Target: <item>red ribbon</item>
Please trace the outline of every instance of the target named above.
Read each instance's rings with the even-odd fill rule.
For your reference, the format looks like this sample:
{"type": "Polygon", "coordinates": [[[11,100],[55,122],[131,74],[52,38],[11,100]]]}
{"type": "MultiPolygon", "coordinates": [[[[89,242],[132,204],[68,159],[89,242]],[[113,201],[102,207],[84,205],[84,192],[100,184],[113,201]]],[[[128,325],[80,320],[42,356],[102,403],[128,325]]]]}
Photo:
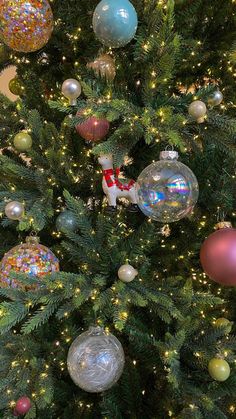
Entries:
{"type": "Polygon", "coordinates": [[[130,180],[128,184],[124,184],[117,179],[120,173],[120,168],[116,168],[115,171],[115,178],[116,179],[112,180],[111,176],[114,175],[114,171],[113,169],[109,169],[103,170],[103,175],[105,178],[107,185],[109,188],[115,185],[122,191],[124,190],[128,191],[132,188],[135,183],[135,181],[134,180],[130,180]]]}

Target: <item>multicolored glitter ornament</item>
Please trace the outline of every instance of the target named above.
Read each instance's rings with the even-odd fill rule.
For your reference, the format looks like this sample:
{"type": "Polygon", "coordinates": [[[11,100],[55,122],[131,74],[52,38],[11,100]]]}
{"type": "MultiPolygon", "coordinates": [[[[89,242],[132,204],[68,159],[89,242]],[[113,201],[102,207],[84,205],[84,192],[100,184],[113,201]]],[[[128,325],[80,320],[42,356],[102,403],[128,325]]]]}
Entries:
{"type": "MultiPolygon", "coordinates": [[[[16,246],[6,253],[0,264],[0,287],[24,288],[25,287],[13,278],[9,278],[9,274],[13,272],[28,274],[33,277],[40,277],[50,273],[59,271],[59,261],[49,248],[40,244],[39,243],[39,237],[30,236],[26,238],[26,242],[16,246]]],[[[35,284],[31,287],[35,289],[35,284]]]]}
{"type": "Polygon", "coordinates": [[[21,52],[31,52],[36,51],[43,47],[48,41],[51,35],[53,28],[53,16],[51,8],[47,0],[0,0],[0,36],[3,42],[13,50],[21,52]]]}

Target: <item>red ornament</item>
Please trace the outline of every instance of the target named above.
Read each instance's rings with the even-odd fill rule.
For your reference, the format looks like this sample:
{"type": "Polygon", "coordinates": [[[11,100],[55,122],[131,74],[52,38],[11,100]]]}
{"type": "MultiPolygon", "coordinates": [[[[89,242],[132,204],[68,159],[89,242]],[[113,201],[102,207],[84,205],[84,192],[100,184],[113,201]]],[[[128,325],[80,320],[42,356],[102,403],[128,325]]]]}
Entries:
{"type": "Polygon", "coordinates": [[[214,281],[223,285],[230,286],[236,286],[236,229],[225,227],[213,233],[206,239],[201,248],[200,254],[200,258],[203,269],[208,276],[214,281]]]}
{"type": "Polygon", "coordinates": [[[31,402],[29,398],[25,396],[22,396],[16,403],[16,405],[14,411],[14,415],[23,415],[27,413],[30,410],[31,406],[31,402]]]}
{"type": "MultiPolygon", "coordinates": [[[[94,116],[93,116],[87,119],[83,122],[77,125],[76,129],[79,135],[86,140],[94,142],[98,141],[102,139],[108,134],[110,126],[109,121],[103,118],[104,119],[99,119],[94,116]]],[[[82,112],[80,110],[77,114],[77,116],[81,116],[82,112]]]]}

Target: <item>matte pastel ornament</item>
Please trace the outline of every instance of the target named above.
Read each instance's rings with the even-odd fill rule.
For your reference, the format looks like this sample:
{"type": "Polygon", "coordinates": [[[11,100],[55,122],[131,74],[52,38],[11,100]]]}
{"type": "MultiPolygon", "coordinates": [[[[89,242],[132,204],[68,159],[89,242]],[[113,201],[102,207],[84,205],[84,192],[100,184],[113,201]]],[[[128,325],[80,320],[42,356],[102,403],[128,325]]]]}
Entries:
{"type": "Polygon", "coordinates": [[[228,363],[228,362],[223,359],[217,358],[212,358],[209,362],[208,366],[208,370],[211,377],[215,380],[221,382],[225,381],[229,378],[230,374],[230,367],[228,363]]]}
{"type": "MultiPolygon", "coordinates": [[[[79,135],[84,139],[87,141],[95,142],[101,140],[106,137],[109,131],[110,125],[108,120],[104,118],[98,119],[97,117],[93,116],[87,119],[83,122],[79,124],[76,125],[76,130],[79,135]]],[[[77,114],[77,116],[80,116],[84,113],[80,111],[77,114]]]]}
{"type": "Polygon", "coordinates": [[[83,333],[75,339],[70,348],[68,353],[67,364],[69,373],[74,383],[84,390],[91,393],[97,393],[105,391],[112,387],[119,379],[123,371],[125,361],[124,352],[121,344],[117,338],[110,333],[106,333],[101,327],[90,327],[89,330],[83,333]]]}
{"type": "Polygon", "coordinates": [[[208,104],[213,107],[216,106],[220,105],[223,100],[223,95],[221,91],[220,90],[216,90],[209,98],[208,100],[208,104]]]}
{"type": "Polygon", "coordinates": [[[47,0],[0,0],[0,35],[2,40],[7,46],[16,51],[23,52],[32,52],[41,49],[48,41],[51,36],[53,28],[53,14],[50,5],[47,0]]]}
{"type": "Polygon", "coordinates": [[[18,77],[14,77],[14,78],[10,80],[9,85],[9,89],[12,94],[19,96],[23,93],[23,88],[21,83],[18,77]]]}
{"type": "MultiPolygon", "coordinates": [[[[14,272],[26,274],[30,276],[39,278],[39,287],[40,285],[40,277],[50,273],[59,271],[59,261],[50,249],[40,244],[38,237],[30,237],[32,236],[26,238],[26,242],[14,247],[5,254],[0,264],[0,287],[24,288],[23,284],[21,284],[15,279],[9,276],[9,274],[14,272]]],[[[35,289],[35,282],[32,288],[35,289]]]]}
{"type": "Polygon", "coordinates": [[[77,103],[77,99],[81,94],[81,84],[75,79],[68,79],[64,81],[62,85],[62,93],[68,100],[69,98],[69,103],[71,106],[75,106],[77,103]]]}
{"type": "Polygon", "coordinates": [[[17,220],[21,220],[23,218],[24,214],[24,205],[21,203],[17,201],[11,201],[5,205],[5,214],[7,217],[8,218],[15,221],[17,220]]]}
{"type": "Polygon", "coordinates": [[[127,283],[133,281],[138,274],[138,271],[132,266],[128,264],[125,264],[120,267],[118,271],[118,276],[120,280],[127,283]]]}
{"type": "Polygon", "coordinates": [[[114,60],[111,56],[112,55],[104,54],[96,58],[94,61],[87,64],[87,67],[92,69],[98,77],[104,78],[109,82],[113,81],[116,75],[116,68],[114,60]]]}
{"type": "Polygon", "coordinates": [[[21,152],[25,152],[30,150],[32,146],[32,137],[26,132],[23,131],[17,134],[16,134],[13,141],[15,149],[21,152]]]}
{"type": "Polygon", "coordinates": [[[138,20],[136,11],[133,5],[127,0],[102,0],[97,6],[94,12],[93,19],[93,29],[97,38],[99,39],[101,43],[107,46],[107,47],[116,48],[122,47],[129,43],[134,37],[137,29],[138,24],[138,20]]]}
{"type": "Polygon", "coordinates": [[[207,111],[207,109],[205,103],[199,100],[196,100],[189,105],[188,111],[190,115],[191,116],[195,119],[196,119],[198,123],[202,123],[204,122],[207,111]]]}
{"type": "Polygon", "coordinates": [[[144,169],[138,178],[136,184],[136,190],[138,205],[140,209],[145,215],[154,220],[164,223],[168,223],[177,221],[189,215],[192,211],[198,199],[199,189],[197,180],[193,172],[185,165],[178,161],[178,153],[174,151],[162,151],[160,157],[160,161],[155,162],[144,169]]]}
{"type": "Polygon", "coordinates": [[[25,397],[21,397],[16,403],[15,409],[15,413],[18,415],[24,415],[30,410],[31,406],[31,402],[29,398],[24,396],[25,397]]]}
{"type": "Polygon", "coordinates": [[[227,334],[231,332],[233,324],[233,322],[232,322],[226,318],[218,318],[215,322],[215,326],[218,328],[224,328],[227,334]]]}
{"type": "Polygon", "coordinates": [[[230,228],[223,228],[218,230],[213,233],[206,239],[201,247],[200,254],[200,258],[202,267],[205,273],[214,281],[222,285],[229,286],[236,286],[236,229],[230,228]]]}
{"type": "Polygon", "coordinates": [[[75,232],[78,228],[78,221],[76,217],[73,212],[69,210],[65,210],[57,217],[56,224],[57,230],[63,232],[75,232]]]}

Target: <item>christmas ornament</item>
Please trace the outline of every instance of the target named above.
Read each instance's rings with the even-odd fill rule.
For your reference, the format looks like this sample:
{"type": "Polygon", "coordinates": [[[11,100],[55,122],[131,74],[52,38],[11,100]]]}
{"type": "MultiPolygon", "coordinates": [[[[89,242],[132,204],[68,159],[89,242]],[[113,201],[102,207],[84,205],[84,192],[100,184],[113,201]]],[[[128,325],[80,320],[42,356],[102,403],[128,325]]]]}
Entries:
{"type": "Polygon", "coordinates": [[[214,380],[222,382],[228,379],[230,375],[230,367],[228,363],[228,362],[223,359],[217,358],[212,358],[209,362],[208,366],[208,370],[210,375],[214,380]]]}
{"type": "Polygon", "coordinates": [[[48,54],[44,52],[42,52],[41,54],[40,52],[37,62],[38,64],[43,65],[45,66],[50,64],[50,59],[48,54]]]}
{"type": "Polygon", "coordinates": [[[17,96],[20,96],[23,92],[23,88],[21,83],[18,77],[15,77],[9,81],[9,85],[8,86],[11,93],[17,96]]]}
{"type": "MultiPolygon", "coordinates": [[[[99,119],[94,116],[92,116],[85,120],[84,122],[77,124],[76,129],[77,133],[85,140],[94,142],[98,141],[102,139],[108,134],[110,126],[109,121],[103,118],[104,119],[99,119]]],[[[83,115],[83,112],[79,111],[76,116],[80,116],[83,115]]]]}
{"type": "Polygon", "coordinates": [[[96,393],[104,391],[112,387],[119,379],[123,371],[125,359],[122,345],[114,335],[105,333],[103,329],[99,327],[90,327],[89,330],[77,337],[70,347],[67,360],[68,370],[71,377],[75,384],[87,392],[96,393]]]}
{"type": "Polygon", "coordinates": [[[24,415],[30,410],[31,406],[31,402],[29,398],[25,396],[18,399],[18,400],[15,407],[14,412],[16,415],[24,415]]]}
{"type": "Polygon", "coordinates": [[[27,132],[23,131],[15,135],[14,140],[14,146],[18,151],[23,152],[30,150],[32,146],[32,138],[27,132]]]}
{"type": "Polygon", "coordinates": [[[76,217],[72,211],[66,210],[65,210],[57,217],[56,224],[57,230],[63,232],[69,231],[70,232],[75,232],[78,228],[78,222],[76,217]]]}
{"type": "Polygon", "coordinates": [[[231,223],[223,223],[220,229],[211,234],[204,242],[201,248],[200,254],[200,258],[203,270],[212,280],[223,285],[230,286],[236,286],[236,257],[235,259],[236,251],[236,229],[233,229],[231,223]]]}
{"type": "Polygon", "coordinates": [[[77,99],[81,94],[81,84],[75,79],[68,79],[64,81],[62,85],[62,93],[68,100],[69,98],[69,103],[71,106],[75,106],[77,103],[77,99]]]}
{"type": "Polygon", "coordinates": [[[208,102],[208,104],[213,107],[219,105],[220,105],[223,100],[223,93],[222,95],[221,91],[217,90],[209,97],[208,102]]]}
{"type": "Polygon", "coordinates": [[[207,111],[207,109],[205,103],[199,100],[196,100],[189,105],[188,111],[191,116],[195,119],[196,119],[198,123],[202,123],[204,122],[207,111]]]}
{"type": "Polygon", "coordinates": [[[18,0],[14,1],[10,0],[2,0],[0,4],[0,30],[2,41],[12,49],[21,52],[32,52],[40,49],[47,43],[51,35],[53,28],[53,16],[51,8],[47,0],[18,0]]]}
{"type": "Polygon", "coordinates": [[[138,200],[138,206],[145,215],[157,221],[165,223],[177,221],[189,215],[193,209],[197,201],[199,191],[197,179],[191,170],[187,166],[182,163],[177,161],[179,154],[175,151],[163,151],[160,155],[160,161],[153,163],[143,170],[136,183],[136,189],[138,200]]]}
{"type": "Polygon", "coordinates": [[[120,182],[118,178],[120,171],[118,167],[115,171],[113,168],[113,155],[101,155],[98,159],[98,161],[101,165],[103,169],[103,174],[102,185],[104,193],[107,197],[109,206],[108,209],[110,211],[115,211],[117,206],[117,198],[123,197],[128,199],[132,203],[129,209],[131,212],[135,212],[138,210],[136,194],[135,187],[135,181],[130,179],[129,183],[124,184],[120,182]]]}
{"type": "Polygon", "coordinates": [[[102,54],[104,55],[101,55],[92,62],[88,63],[87,66],[88,68],[93,69],[95,73],[98,77],[102,77],[106,79],[106,81],[111,82],[113,81],[116,75],[116,68],[114,60],[111,56],[107,54],[102,54]]]}
{"type": "Polygon", "coordinates": [[[225,328],[227,334],[231,332],[232,328],[233,322],[232,322],[226,318],[218,318],[215,322],[215,326],[221,328],[225,328]]]}
{"type": "Polygon", "coordinates": [[[26,242],[14,247],[5,254],[0,264],[0,286],[5,288],[9,286],[13,288],[23,287],[17,280],[9,277],[9,273],[16,272],[27,274],[30,276],[40,277],[49,273],[59,271],[59,261],[49,248],[38,243],[40,238],[31,236],[26,238],[26,242]]]}
{"type": "Polygon", "coordinates": [[[5,205],[5,214],[7,217],[8,218],[12,220],[21,220],[24,215],[24,205],[21,203],[17,201],[11,201],[5,205]]]}
{"type": "Polygon", "coordinates": [[[136,32],[138,24],[137,14],[132,4],[127,0],[102,0],[97,6],[94,12],[93,19],[93,29],[96,36],[100,41],[102,43],[108,47],[115,48],[123,47],[132,40],[136,32]]]}
{"type": "Polygon", "coordinates": [[[127,283],[133,281],[138,274],[138,271],[131,266],[132,265],[126,264],[120,267],[118,271],[118,276],[120,280],[127,283]]]}

